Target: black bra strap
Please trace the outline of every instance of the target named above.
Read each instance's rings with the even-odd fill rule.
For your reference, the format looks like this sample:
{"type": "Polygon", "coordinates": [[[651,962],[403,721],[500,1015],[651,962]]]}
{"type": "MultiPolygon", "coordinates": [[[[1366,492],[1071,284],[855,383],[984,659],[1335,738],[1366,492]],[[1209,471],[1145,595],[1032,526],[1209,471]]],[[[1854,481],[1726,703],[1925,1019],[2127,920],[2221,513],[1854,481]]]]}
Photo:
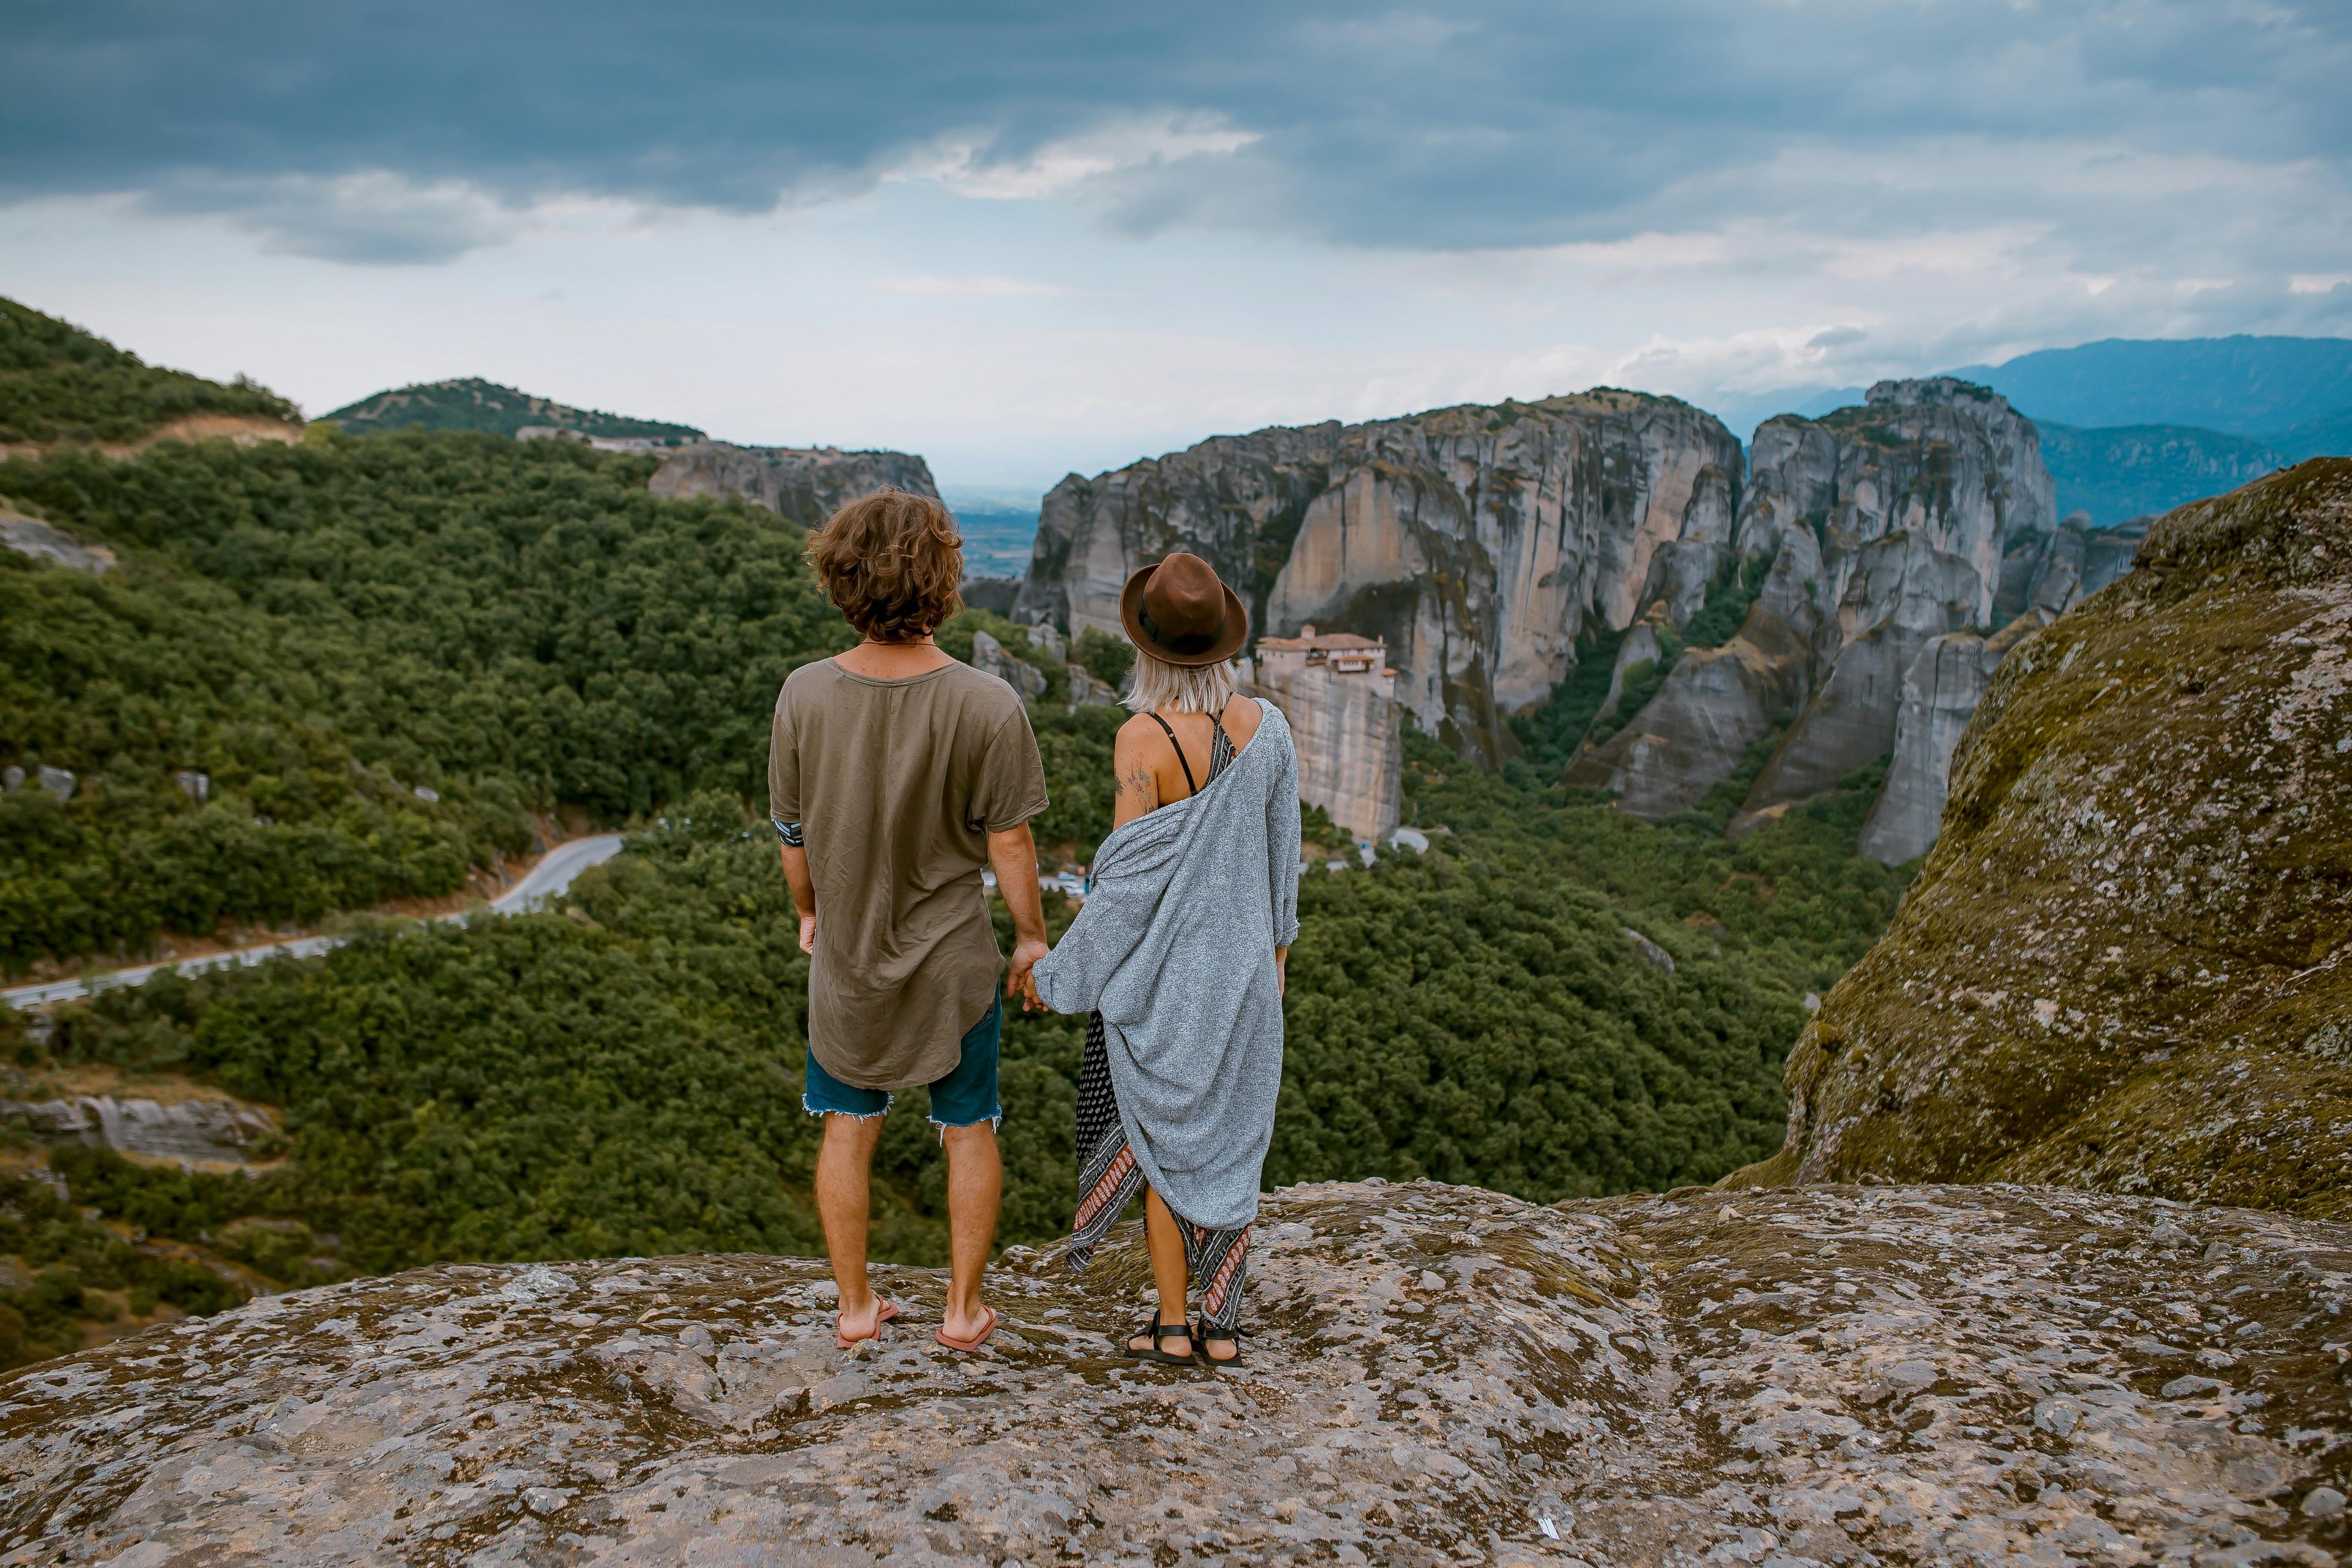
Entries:
{"type": "Polygon", "coordinates": [[[1155,711],[1149,715],[1157,722],[1167,735],[1186,778],[1188,786],[1188,795],[1198,794],[1198,786],[1180,743],[1175,736],[1171,727],[1155,711]]]}

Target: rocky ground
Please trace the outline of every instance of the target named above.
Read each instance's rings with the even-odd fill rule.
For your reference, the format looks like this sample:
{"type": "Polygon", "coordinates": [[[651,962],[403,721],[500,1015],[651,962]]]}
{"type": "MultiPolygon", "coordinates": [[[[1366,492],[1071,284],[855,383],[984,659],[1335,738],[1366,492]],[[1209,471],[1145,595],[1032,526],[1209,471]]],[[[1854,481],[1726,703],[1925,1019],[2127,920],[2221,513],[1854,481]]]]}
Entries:
{"type": "Polygon", "coordinates": [[[1265,1205],[1244,1371],[1139,1368],[1108,1352],[1107,1338],[1136,1317],[1146,1266],[1132,1231],[1077,1281],[1049,1254],[1010,1254],[997,1287],[1008,1320],[986,1355],[961,1359],[933,1346],[941,1279],[922,1269],[881,1271],[908,1312],[878,1347],[837,1352],[821,1265],[747,1256],[426,1270],[256,1301],[0,1381],[0,1563],[2336,1563],[2348,1547],[2352,1226],[2086,1193],[2011,1188],[1812,1188],[1536,1205],[1470,1188],[1369,1184],[1290,1189],[1265,1205]]]}

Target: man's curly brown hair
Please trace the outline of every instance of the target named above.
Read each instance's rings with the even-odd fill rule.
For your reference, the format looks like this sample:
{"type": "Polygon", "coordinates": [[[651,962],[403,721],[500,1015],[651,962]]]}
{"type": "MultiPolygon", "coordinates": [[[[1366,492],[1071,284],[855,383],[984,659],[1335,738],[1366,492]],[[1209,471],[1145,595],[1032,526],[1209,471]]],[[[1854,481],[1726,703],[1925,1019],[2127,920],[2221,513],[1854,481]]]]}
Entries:
{"type": "Polygon", "coordinates": [[[881,643],[910,642],[932,633],[961,609],[959,584],[962,573],[961,541],[950,511],[936,499],[887,488],[839,508],[812,539],[806,556],[833,602],[864,637],[881,643]]]}

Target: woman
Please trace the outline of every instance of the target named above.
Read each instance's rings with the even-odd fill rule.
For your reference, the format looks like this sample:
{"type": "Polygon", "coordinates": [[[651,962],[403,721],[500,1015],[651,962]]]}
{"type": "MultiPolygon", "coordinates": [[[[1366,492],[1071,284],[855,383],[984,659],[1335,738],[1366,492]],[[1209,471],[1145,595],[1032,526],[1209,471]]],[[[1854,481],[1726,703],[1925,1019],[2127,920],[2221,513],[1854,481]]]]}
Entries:
{"type": "Polygon", "coordinates": [[[1114,831],[1097,852],[1093,890],[1058,947],[1032,971],[1037,994],[1056,1012],[1091,1011],[1077,1111],[1080,1199],[1068,1258],[1082,1268],[1130,1198],[1142,1189],[1159,1311],[1124,1344],[1140,1361],[1233,1363],[1252,1224],[1282,1075],[1281,998],[1288,948],[1296,937],[1300,823],[1296,756],[1286,720],[1272,705],[1234,695],[1232,659],[1247,640],[1248,621],[1239,599],[1198,556],[1180,552],[1131,576],[1121,597],[1121,621],[1137,652],[1127,704],[1136,713],[1116,738],[1114,831]],[[1201,1323],[1187,1323],[1187,1274],[1201,1285],[1201,1323]]]}

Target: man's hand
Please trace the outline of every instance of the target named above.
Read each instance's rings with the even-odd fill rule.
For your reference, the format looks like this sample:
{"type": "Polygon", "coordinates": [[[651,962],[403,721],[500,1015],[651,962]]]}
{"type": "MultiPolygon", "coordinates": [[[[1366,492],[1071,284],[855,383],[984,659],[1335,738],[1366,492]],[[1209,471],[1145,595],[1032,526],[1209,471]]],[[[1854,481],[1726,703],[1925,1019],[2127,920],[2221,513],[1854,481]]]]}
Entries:
{"type": "Polygon", "coordinates": [[[1047,1010],[1035,987],[1032,972],[1036,963],[1048,953],[1034,840],[1030,827],[1025,823],[1009,830],[989,832],[987,841],[998,892],[1013,920],[1014,942],[1006,981],[1006,998],[1022,997],[1024,1010],[1047,1010]]]}
{"type": "Polygon", "coordinates": [[[1020,997],[1024,1011],[1049,1011],[1037,990],[1034,975],[1034,966],[1049,952],[1048,943],[1041,940],[1022,940],[1015,942],[1007,970],[1006,998],[1020,997]]]}
{"type": "Polygon", "coordinates": [[[813,955],[816,916],[816,900],[804,847],[782,843],[779,847],[780,858],[799,918],[799,944],[801,951],[813,955]]]}

